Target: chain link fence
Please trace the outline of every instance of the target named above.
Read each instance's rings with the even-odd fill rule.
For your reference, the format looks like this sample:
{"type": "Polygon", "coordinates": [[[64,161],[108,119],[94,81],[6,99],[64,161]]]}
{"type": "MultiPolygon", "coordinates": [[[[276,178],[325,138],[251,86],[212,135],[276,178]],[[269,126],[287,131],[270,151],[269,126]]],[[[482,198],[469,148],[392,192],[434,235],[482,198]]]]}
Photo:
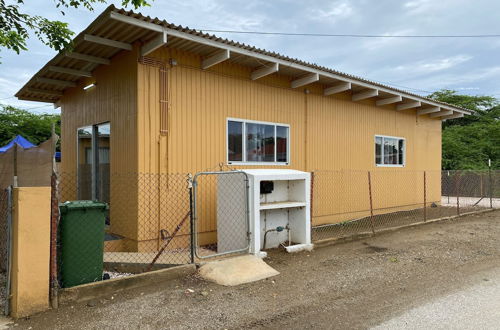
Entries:
{"type": "Polygon", "coordinates": [[[385,229],[401,227],[436,219],[493,208],[500,208],[500,171],[409,171],[386,170],[382,171],[316,171],[312,173],[312,240],[317,242],[326,239],[337,239],[366,234],[372,234],[385,229]]]}
{"type": "MultiPolygon", "coordinates": [[[[190,215],[190,174],[175,174],[122,173],[118,174],[108,174],[105,199],[100,201],[109,204],[105,212],[104,237],[102,237],[102,230],[92,224],[94,215],[90,212],[78,212],[78,218],[82,228],[77,228],[79,244],[78,248],[70,250],[70,255],[63,256],[59,255],[58,262],[59,271],[65,268],[64,260],[76,260],[83,275],[89,272],[96,276],[91,270],[101,266],[101,276],[113,278],[192,262],[190,215]],[[102,261],[96,260],[96,249],[102,249],[104,253],[102,261]]],[[[78,179],[75,173],[59,173],[56,186],[58,203],[77,200],[82,194],[79,188],[86,189],[92,184],[78,179]]],[[[61,226],[64,215],[61,215],[59,226],[58,252],[65,251],[63,244],[71,244],[62,237],[61,226]]],[[[100,278],[91,278],[91,280],[100,280],[100,278]]]]}

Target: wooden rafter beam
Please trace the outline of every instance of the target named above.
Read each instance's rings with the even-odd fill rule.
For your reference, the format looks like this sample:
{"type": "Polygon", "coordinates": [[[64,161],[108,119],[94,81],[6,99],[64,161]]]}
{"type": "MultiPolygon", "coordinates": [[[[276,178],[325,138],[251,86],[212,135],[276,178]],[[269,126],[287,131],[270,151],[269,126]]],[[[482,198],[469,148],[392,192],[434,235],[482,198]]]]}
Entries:
{"type": "Polygon", "coordinates": [[[230,58],[230,51],[225,49],[218,52],[214,55],[203,60],[202,63],[202,69],[207,69],[218,64],[227,60],[230,58]]]}
{"type": "Polygon", "coordinates": [[[261,67],[261,68],[254,70],[251,74],[251,78],[252,80],[256,80],[271,74],[279,71],[279,64],[277,63],[273,63],[270,65],[261,67]]]}
{"type": "Polygon", "coordinates": [[[87,41],[107,46],[127,50],[132,50],[132,45],[127,43],[122,42],[104,38],[91,35],[87,34],[84,35],[84,40],[87,41]]]}
{"type": "Polygon", "coordinates": [[[325,88],[323,92],[325,96],[331,95],[339,93],[350,90],[352,88],[352,84],[349,82],[343,82],[336,85],[326,88],[325,88]]]}
{"type": "Polygon", "coordinates": [[[354,94],[352,96],[352,101],[358,101],[374,97],[378,96],[379,92],[379,91],[375,89],[373,90],[368,90],[354,94]]]}
{"type": "Polygon", "coordinates": [[[439,112],[437,112],[429,114],[429,117],[434,118],[446,116],[454,114],[452,110],[445,110],[443,109],[439,112]]]}
{"type": "Polygon", "coordinates": [[[92,73],[88,71],[72,69],[63,67],[51,66],[49,66],[48,70],[55,72],[67,74],[76,76],[91,77],[92,77],[92,73]]]}
{"type": "Polygon", "coordinates": [[[442,120],[444,120],[460,118],[464,117],[464,114],[462,113],[455,113],[453,114],[441,117],[442,120]]]}
{"type": "Polygon", "coordinates": [[[312,74],[307,74],[307,75],[300,78],[296,79],[291,82],[291,88],[296,88],[304,86],[315,82],[319,80],[319,74],[315,73],[310,73],[312,74]]]}
{"type": "Polygon", "coordinates": [[[382,99],[376,101],[376,105],[379,106],[391,104],[400,102],[402,101],[402,97],[399,95],[397,95],[395,96],[382,99]]]}
{"type": "Polygon", "coordinates": [[[417,115],[424,115],[433,113],[438,112],[442,109],[441,108],[436,106],[430,106],[432,107],[428,107],[421,109],[417,110],[417,115]]]}
{"type": "Polygon", "coordinates": [[[410,102],[399,104],[395,108],[399,111],[415,108],[422,106],[420,101],[411,101],[413,102],[410,102]]]}
{"type": "Polygon", "coordinates": [[[168,37],[166,32],[163,32],[145,44],[141,49],[141,56],[145,56],[151,53],[157,49],[167,44],[168,37]]]}
{"type": "Polygon", "coordinates": [[[32,88],[27,88],[27,91],[31,93],[44,94],[44,95],[57,96],[62,96],[63,94],[62,92],[58,91],[48,90],[32,88]]]}
{"type": "Polygon", "coordinates": [[[65,87],[76,87],[77,85],[76,83],[69,81],[53,79],[45,78],[41,77],[37,77],[36,80],[37,82],[42,83],[58,86],[65,87]]]}
{"type": "Polygon", "coordinates": [[[73,52],[69,52],[64,55],[67,57],[72,58],[88,62],[93,63],[108,65],[110,64],[110,60],[105,58],[98,57],[84,54],[73,52]]]}

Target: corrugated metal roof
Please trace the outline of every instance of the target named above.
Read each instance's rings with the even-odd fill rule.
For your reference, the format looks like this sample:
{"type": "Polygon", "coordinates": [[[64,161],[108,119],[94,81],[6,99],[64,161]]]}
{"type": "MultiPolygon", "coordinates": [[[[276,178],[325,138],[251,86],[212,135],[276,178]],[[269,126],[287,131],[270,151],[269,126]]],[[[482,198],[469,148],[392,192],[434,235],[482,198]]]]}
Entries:
{"type": "MultiPolygon", "coordinates": [[[[296,78],[308,73],[308,68],[314,71],[319,71],[321,83],[329,84],[338,81],[350,81],[353,85],[353,91],[362,90],[367,88],[382,89],[380,96],[390,96],[392,92],[405,98],[423,101],[429,106],[435,105],[442,106],[459,112],[468,113],[473,111],[421,96],[417,94],[329,68],[238,42],[170,23],[166,21],[117,8],[111,5],[102,14],[74,39],[74,47],[73,52],[109,59],[118,53],[121,49],[99,44],[85,40],[84,36],[88,34],[95,36],[131,44],[138,41],[145,42],[158,35],[158,30],[150,29],[154,26],[170,31],[182,32],[173,36],[169,35],[168,46],[199,54],[203,56],[209,56],[225,45],[242,51],[231,56],[230,61],[256,68],[263,65],[262,59],[259,60],[258,55],[266,56],[268,64],[274,60],[285,61],[287,65],[280,65],[279,73],[296,78]],[[124,20],[118,20],[111,18],[113,12],[128,19],[133,19],[133,24],[124,20]],[[213,42],[212,44],[201,43],[199,38],[213,42]],[[145,23],[145,27],[138,24],[145,23]],[[198,39],[194,40],[191,36],[198,39]]],[[[92,71],[101,64],[91,63],[78,59],[67,57],[64,53],[60,53],[51,60],[38,72],[29,81],[16,95],[20,99],[55,103],[61,97],[50,92],[62,92],[69,87],[57,86],[37,81],[40,77],[75,82],[81,77],[65,73],[55,72],[50,69],[51,65],[75,70],[92,71]],[[39,89],[48,91],[42,94],[39,89]]]]}

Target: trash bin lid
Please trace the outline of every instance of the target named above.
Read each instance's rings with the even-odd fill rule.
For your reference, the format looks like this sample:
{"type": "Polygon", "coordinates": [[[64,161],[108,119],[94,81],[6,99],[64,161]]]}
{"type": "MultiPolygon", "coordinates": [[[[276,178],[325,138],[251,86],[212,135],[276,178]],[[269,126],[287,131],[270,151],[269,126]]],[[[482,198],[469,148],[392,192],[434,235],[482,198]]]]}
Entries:
{"type": "Polygon", "coordinates": [[[103,202],[88,200],[79,200],[75,201],[67,201],[59,205],[60,208],[62,212],[65,212],[69,210],[77,210],[98,209],[105,209],[107,208],[107,204],[103,202]]]}

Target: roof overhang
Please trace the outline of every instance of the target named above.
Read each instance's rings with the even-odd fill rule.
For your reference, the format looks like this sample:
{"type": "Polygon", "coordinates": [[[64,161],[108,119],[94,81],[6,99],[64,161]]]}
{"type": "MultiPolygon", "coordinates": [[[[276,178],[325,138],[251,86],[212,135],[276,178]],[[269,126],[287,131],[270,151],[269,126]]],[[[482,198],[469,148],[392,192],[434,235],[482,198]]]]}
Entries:
{"type": "Polygon", "coordinates": [[[473,111],[434,100],[405,91],[316,65],[217,37],[148,17],[132,12],[110,6],[100,16],[75,38],[73,51],[59,53],[40,70],[29,81],[16,95],[18,99],[53,103],[57,103],[66,89],[75,87],[81,78],[92,76],[92,72],[99,66],[109,64],[111,58],[121,51],[130,51],[134,43],[139,42],[142,46],[139,55],[144,56],[167,44],[174,48],[199,54],[203,59],[200,67],[205,70],[224,61],[228,61],[252,68],[251,79],[256,80],[277,72],[290,77],[290,88],[298,88],[317,82],[325,86],[324,93],[325,97],[347,91],[352,91],[352,100],[356,102],[373,97],[377,106],[395,104],[398,111],[412,109],[417,110],[417,115],[422,116],[426,115],[444,120],[458,118],[473,111]]]}

